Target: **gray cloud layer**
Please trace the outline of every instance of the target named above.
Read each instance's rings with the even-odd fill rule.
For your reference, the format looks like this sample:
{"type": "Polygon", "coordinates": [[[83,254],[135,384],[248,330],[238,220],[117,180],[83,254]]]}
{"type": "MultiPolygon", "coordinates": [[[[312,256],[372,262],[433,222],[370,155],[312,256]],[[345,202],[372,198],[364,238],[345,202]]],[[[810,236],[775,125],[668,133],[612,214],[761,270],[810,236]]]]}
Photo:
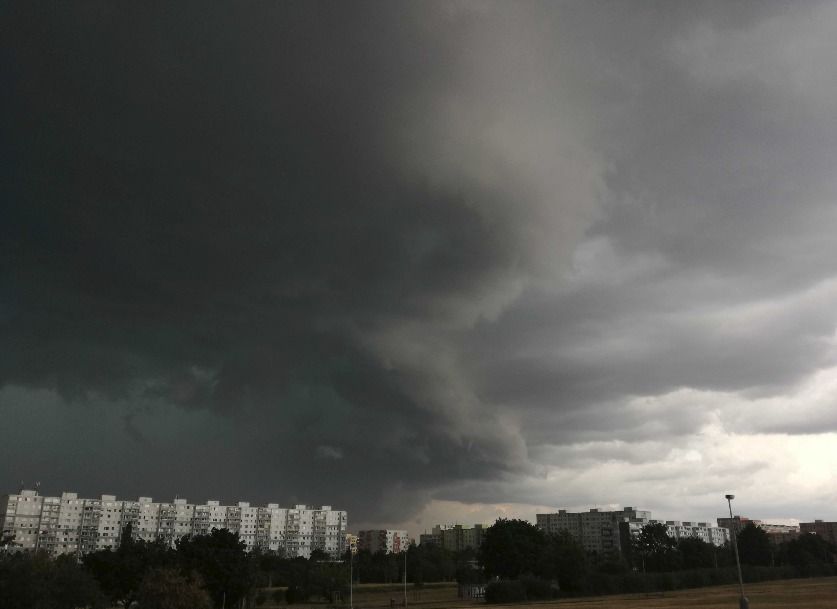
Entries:
{"type": "Polygon", "coordinates": [[[609,461],[649,464],[720,416],[731,432],[837,432],[837,417],[819,402],[808,426],[781,410],[811,375],[833,367],[837,262],[834,171],[834,5],[812,3],[790,11],[781,3],[593,3],[559,5],[528,3],[293,3],[246,9],[25,5],[5,9],[4,67],[0,317],[0,411],[18,433],[0,457],[14,465],[0,482],[8,488],[21,476],[82,490],[316,501],[345,506],[362,521],[406,519],[433,498],[489,502],[649,501],[656,483],[646,471],[648,496],[607,498],[593,491],[564,493],[545,472],[581,471],[609,461]],[[774,400],[762,424],[740,416],[753,400],[774,400]]]}

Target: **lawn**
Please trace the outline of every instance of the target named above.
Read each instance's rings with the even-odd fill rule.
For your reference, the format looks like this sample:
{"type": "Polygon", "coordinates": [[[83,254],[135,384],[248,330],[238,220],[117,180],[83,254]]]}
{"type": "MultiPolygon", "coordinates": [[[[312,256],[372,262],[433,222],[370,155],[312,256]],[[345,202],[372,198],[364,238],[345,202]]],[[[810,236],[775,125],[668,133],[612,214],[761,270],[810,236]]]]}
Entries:
{"type": "MultiPolygon", "coordinates": [[[[718,586],[664,593],[585,598],[574,599],[556,602],[532,603],[540,609],[672,609],[678,608],[701,609],[737,609],[739,592],[737,586],[718,586]]],[[[798,608],[833,609],[837,608],[837,577],[826,578],[783,580],[745,585],[745,594],[749,597],[751,609],[771,609],[798,608]]]]}
{"type": "MultiPolygon", "coordinates": [[[[408,607],[419,609],[445,609],[450,608],[473,609],[478,606],[485,609],[518,608],[529,606],[539,609],[713,609],[738,609],[738,586],[720,586],[661,593],[590,597],[525,604],[499,605],[487,605],[479,601],[463,601],[458,599],[456,585],[438,584],[419,589],[408,586],[408,607]]],[[[784,580],[744,585],[752,609],[783,609],[787,608],[824,609],[837,609],[837,577],[824,578],[784,580]]],[[[376,609],[389,607],[391,598],[399,608],[403,597],[403,587],[394,586],[360,586],[354,589],[354,609],[376,609]]],[[[297,605],[297,607],[328,607],[327,603],[316,605],[297,605]]]]}

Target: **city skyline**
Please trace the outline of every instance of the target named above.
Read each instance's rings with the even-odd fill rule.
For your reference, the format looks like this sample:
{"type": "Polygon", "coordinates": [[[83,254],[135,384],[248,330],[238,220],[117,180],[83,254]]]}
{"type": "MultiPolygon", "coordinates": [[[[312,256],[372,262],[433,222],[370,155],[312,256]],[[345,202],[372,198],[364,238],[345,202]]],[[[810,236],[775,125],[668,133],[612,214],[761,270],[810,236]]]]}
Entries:
{"type": "Polygon", "coordinates": [[[421,532],[440,522],[482,522],[555,510],[632,505],[666,518],[708,521],[725,513],[724,493],[735,493],[735,511],[761,519],[837,520],[837,175],[835,2],[593,1],[567,2],[289,2],[217,8],[189,0],[169,6],[33,3],[4,6],[0,222],[0,491],[13,492],[21,479],[93,496],[211,497],[341,506],[359,527],[421,532]]]}
{"type": "MultiPolygon", "coordinates": [[[[631,510],[622,503],[608,503],[593,506],[565,507],[557,508],[543,507],[536,513],[532,514],[504,511],[495,511],[495,516],[481,521],[476,517],[463,520],[443,515],[437,520],[422,529],[418,524],[412,528],[404,527],[410,538],[418,543],[419,538],[438,528],[455,527],[491,526],[498,518],[518,518],[536,524],[538,520],[538,514],[547,514],[561,512],[584,513],[598,511],[605,512],[631,510]]],[[[113,501],[123,502],[152,501],[156,504],[221,505],[221,506],[246,504],[254,508],[265,507],[281,507],[278,503],[269,501],[259,504],[237,498],[228,501],[217,496],[196,500],[177,494],[170,498],[145,496],[140,494],[121,496],[104,493],[80,494],[74,491],[49,492],[41,493],[40,483],[29,486],[21,484],[16,492],[9,491],[6,495],[17,494],[24,492],[31,493],[45,497],[59,497],[67,495],[95,500],[106,496],[113,501]]],[[[726,514],[703,518],[691,517],[681,509],[675,514],[665,514],[652,521],[707,522],[718,522],[718,526],[729,526],[720,522],[729,520],[726,514]]],[[[801,522],[829,520],[825,518],[803,518],[790,516],[754,520],[760,526],[798,526],[801,522]]],[[[356,525],[350,521],[346,529],[349,533],[367,530],[399,530],[380,522],[370,523],[360,519],[356,525]]],[[[303,502],[295,507],[321,505],[325,509],[341,509],[322,503],[303,502]]],[[[750,521],[749,514],[735,510],[736,518],[741,518],[746,522],[750,521]]]]}

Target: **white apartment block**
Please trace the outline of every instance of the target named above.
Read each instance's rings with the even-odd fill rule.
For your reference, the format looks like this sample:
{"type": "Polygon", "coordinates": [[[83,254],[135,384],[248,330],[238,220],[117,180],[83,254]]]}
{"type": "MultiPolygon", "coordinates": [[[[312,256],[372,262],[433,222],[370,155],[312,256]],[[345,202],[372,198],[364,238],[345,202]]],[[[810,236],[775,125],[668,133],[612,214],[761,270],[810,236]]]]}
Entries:
{"type": "Polygon", "coordinates": [[[172,545],[184,535],[206,535],[213,529],[227,529],[238,534],[248,550],[282,551],[289,557],[309,557],[312,551],[320,550],[336,558],[344,553],[348,513],[321,506],[298,505],[293,508],[281,508],[275,503],[260,508],[243,501],[231,506],[221,505],[219,501],[209,501],[204,504],[191,504],[185,499],[178,498],[171,502],[155,503],[148,497],[141,497],[136,500],[118,500],[114,495],[102,495],[100,499],[81,499],[74,493],[64,493],[59,497],[43,497],[33,490],[22,490],[20,494],[0,495],[0,532],[3,537],[14,536],[13,548],[20,550],[44,550],[53,555],[86,553],[118,547],[122,530],[131,523],[134,538],[149,541],[161,539],[172,545]]]}
{"type": "Polygon", "coordinates": [[[668,536],[678,541],[687,538],[696,538],[718,547],[725,545],[730,539],[730,533],[728,529],[714,526],[705,522],[679,521],[668,521],[648,520],[644,522],[629,522],[627,526],[631,536],[635,537],[639,535],[643,527],[648,524],[665,524],[668,536]]]}
{"type": "MultiPolygon", "coordinates": [[[[630,540],[638,535],[644,526],[660,522],[651,519],[651,512],[627,507],[616,511],[601,511],[593,508],[587,512],[569,512],[565,510],[549,514],[536,514],[537,526],[546,533],[556,533],[563,530],[568,532],[579,541],[586,551],[604,554],[629,551],[630,540]]],[[[731,537],[727,528],[715,527],[706,522],[676,521],[666,521],[661,523],[665,525],[669,536],[676,540],[691,537],[698,538],[717,547],[726,544],[731,537]]]]}
{"type": "Polygon", "coordinates": [[[378,552],[393,553],[399,553],[407,550],[410,544],[410,539],[406,530],[393,530],[378,529],[374,530],[365,530],[359,531],[357,539],[358,550],[367,550],[374,554],[378,552]]]}
{"type": "Polygon", "coordinates": [[[730,539],[730,534],[729,529],[713,526],[706,522],[676,521],[666,521],[665,524],[667,528],[668,535],[678,541],[685,538],[698,538],[705,542],[719,547],[725,545],[730,539]]]}

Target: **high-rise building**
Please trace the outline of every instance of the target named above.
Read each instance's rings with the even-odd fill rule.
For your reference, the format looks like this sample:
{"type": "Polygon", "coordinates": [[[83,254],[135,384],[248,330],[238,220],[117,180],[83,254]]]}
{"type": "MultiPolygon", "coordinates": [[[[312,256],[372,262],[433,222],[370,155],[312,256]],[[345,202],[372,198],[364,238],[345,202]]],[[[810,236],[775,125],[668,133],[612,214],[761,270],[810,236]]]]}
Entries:
{"type": "Polygon", "coordinates": [[[723,546],[729,539],[729,532],[726,528],[714,527],[705,522],[677,521],[661,521],[651,520],[651,511],[637,510],[631,507],[626,507],[621,510],[611,511],[601,511],[597,509],[591,509],[587,512],[570,512],[561,509],[558,513],[536,515],[538,528],[547,533],[569,532],[587,551],[605,555],[618,553],[629,554],[631,539],[639,535],[643,527],[649,524],[665,524],[668,535],[677,540],[689,537],[697,538],[717,546],[723,546]]]}
{"type": "Polygon", "coordinates": [[[620,523],[626,522],[641,525],[648,522],[651,517],[651,512],[647,511],[637,510],[631,507],[616,511],[603,511],[593,508],[586,512],[570,512],[566,510],[560,510],[556,513],[536,514],[536,525],[545,532],[554,534],[560,531],[567,531],[579,542],[586,551],[602,554],[618,553],[622,552],[623,541],[620,537],[620,523]]]}
{"type": "Polygon", "coordinates": [[[407,550],[410,544],[410,540],[406,530],[397,530],[378,529],[374,530],[365,530],[359,531],[357,538],[358,550],[367,550],[374,554],[378,552],[393,553],[399,553],[407,550]]]}
{"type": "Polygon", "coordinates": [[[800,530],[802,534],[816,534],[832,544],[837,545],[837,522],[826,522],[822,520],[816,520],[813,522],[800,523],[800,530]]]}
{"type": "Polygon", "coordinates": [[[33,490],[24,490],[19,493],[0,496],[0,531],[5,539],[13,536],[12,549],[33,551],[42,549],[53,555],[68,554],[83,555],[94,551],[118,547],[123,529],[130,524],[133,538],[148,541],[161,539],[171,545],[182,536],[208,534],[213,529],[227,529],[238,534],[248,550],[281,551],[291,557],[309,557],[312,551],[320,550],[336,558],[344,552],[348,517],[345,511],[332,510],[330,506],[297,505],[293,508],[280,508],[277,503],[259,507],[243,502],[228,506],[212,500],[204,504],[190,504],[186,499],[178,498],[171,502],[156,503],[146,496],[135,500],[118,500],[114,495],[103,495],[98,499],[81,499],[74,493],[64,493],[59,497],[43,497],[33,490]]]}

